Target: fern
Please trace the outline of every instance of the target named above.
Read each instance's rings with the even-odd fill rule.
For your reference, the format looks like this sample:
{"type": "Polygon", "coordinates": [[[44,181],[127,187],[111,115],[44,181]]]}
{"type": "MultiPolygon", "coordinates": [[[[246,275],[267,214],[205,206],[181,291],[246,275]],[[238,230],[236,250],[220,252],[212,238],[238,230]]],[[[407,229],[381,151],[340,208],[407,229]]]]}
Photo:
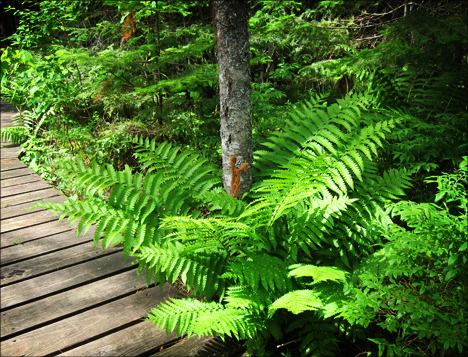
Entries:
{"type": "Polygon", "coordinates": [[[239,309],[230,309],[219,303],[185,299],[173,300],[172,298],[170,302],[161,303],[158,309],[152,309],[152,314],[149,314],[148,319],[168,332],[176,330],[178,337],[186,332],[189,336],[194,332],[200,336],[207,335],[212,335],[219,333],[222,337],[225,335],[234,336],[238,339],[254,338],[257,333],[257,328],[260,325],[254,321],[249,321],[247,311],[239,309]]]}
{"type": "MultiPolygon", "coordinates": [[[[203,219],[169,216],[164,218],[162,227],[172,232],[164,238],[177,246],[177,255],[198,254],[202,257],[211,255],[216,258],[216,276],[201,269],[197,271],[218,286],[220,302],[217,309],[199,313],[190,328],[179,332],[232,334],[240,338],[249,338],[250,344],[259,348],[268,336],[281,339],[281,314],[274,313],[280,308],[295,314],[302,314],[313,311],[326,318],[338,314],[346,299],[338,288],[348,275],[343,267],[351,268],[362,254],[368,255],[390,221],[383,206],[396,196],[404,194],[402,189],[409,186],[408,172],[404,171],[391,171],[380,176],[374,161],[386,135],[394,125],[394,121],[388,118],[365,126],[367,109],[361,105],[359,99],[346,98],[341,107],[335,104],[325,110],[317,109],[309,102],[295,109],[282,132],[276,134],[264,145],[272,150],[259,153],[256,169],[264,178],[249,195],[254,199],[250,204],[239,209],[237,216],[224,215],[203,219]],[[254,336],[248,333],[253,326],[260,333],[254,336]],[[312,259],[320,261],[320,265],[307,263],[312,259]]],[[[301,348],[303,352],[325,351],[317,347],[317,340],[307,333],[301,348]]],[[[160,259],[158,254],[149,252],[144,255],[137,253],[141,264],[152,267],[151,262],[160,259]]],[[[186,266],[175,258],[173,280],[186,266]]],[[[163,314],[167,307],[161,306],[156,315],[163,314]]],[[[213,296],[213,290],[206,289],[205,296],[213,296]]],[[[192,281],[184,276],[182,280],[192,286],[192,281]]],[[[228,204],[228,197],[215,196],[228,204]]],[[[168,269],[157,267],[155,273],[164,270],[165,275],[168,269]]],[[[197,295],[204,290],[196,287],[197,295]]],[[[203,286],[202,280],[195,285],[203,286]]],[[[213,204],[211,208],[222,208],[213,204]]]]}
{"type": "MultiPolygon", "coordinates": [[[[340,311],[344,298],[337,289],[361,257],[369,255],[390,222],[384,206],[410,185],[406,170],[392,171],[379,175],[374,161],[395,121],[381,114],[370,120],[365,98],[357,96],[327,107],[307,102],[295,108],[282,132],[276,132],[264,146],[269,149],[258,153],[255,169],[262,178],[249,195],[250,205],[234,200],[219,187],[220,180],[211,174],[216,170],[196,154],[165,143],[135,138],[136,155],[146,173],[134,173],[129,167],[117,172],[112,166],[99,167],[95,164],[89,167],[79,162],[59,162],[60,173],[67,176],[86,198],[85,202],[69,200],[63,204],[42,203],[38,206],[68,215],[71,222],[79,221],[78,232],[84,232],[96,223],[95,244],[102,238],[103,248],[120,239],[126,255],[137,256],[138,274],[146,267],[148,282],[153,274],[158,282],[181,280],[195,296],[219,301],[178,300],[162,304],[149,315],[150,320],[169,330],[177,329],[178,334],[219,334],[247,340],[251,349],[262,349],[270,338],[281,340],[284,316],[274,312],[281,309],[293,314],[306,314],[314,310],[318,316],[331,317],[340,311]]],[[[306,334],[301,351],[323,351],[316,346],[315,337],[306,334]]]]}
{"type": "Polygon", "coordinates": [[[30,137],[35,137],[37,134],[39,128],[43,121],[42,119],[37,126],[34,119],[34,113],[30,111],[25,110],[12,116],[12,119],[14,126],[12,127],[1,128],[1,141],[10,141],[16,145],[21,145],[25,143],[30,137]]]}
{"type": "Polygon", "coordinates": [[[2,128],[1,131],[1,140],[5,142],[10,142],[10,141],[14,144],[19,145],[23,144],[27,139],[29,135],[29,129],[25,127],[15,126],[17,127],[10,127],[2,128]]]}
{"type": "MultiPolygon", "coordinates": [[[[88,168],[82,162],[56,161],[57,172],[68,179],[71,184],[85,196],[86,202],[75,202],[69,199],[64,205],[42,202],[33,207],[41,207],[58,212],[62,212],[62,220],[67,214],[71,223],[79,221],[77,234],[88,231],[92,224],[96,224],[94,242],[95,246],[101,238],[103,249],[114,243],[118,237],[123,245],[126,259],[132,251],[138,250],[142,245],[148,247],[152,244],[160,244],[165,232],[159,228],[161,218],[179,215],[196,214],[195,209],[204,207],[216,200],[212,195],[204,201],[204,197],[214,185],[220,181],[208,173],[214,169],[192,152],[182,154],[182,158],[175,158],[178,149],[171,149],[171,144],[163,143],[155,153],[146,153],[144,148],[139,150],[139,154],[152,164],[157,163],[144,177],[140,172],[134,173],[127,165],[123,171],[117,171],[110,165],[99,167],[95,162],[88,168]],[[201,161],[205,166],[200,166],[201,161]]],[[[156,145],[154,140],[145,142],[150,149],[156,145]]]]}

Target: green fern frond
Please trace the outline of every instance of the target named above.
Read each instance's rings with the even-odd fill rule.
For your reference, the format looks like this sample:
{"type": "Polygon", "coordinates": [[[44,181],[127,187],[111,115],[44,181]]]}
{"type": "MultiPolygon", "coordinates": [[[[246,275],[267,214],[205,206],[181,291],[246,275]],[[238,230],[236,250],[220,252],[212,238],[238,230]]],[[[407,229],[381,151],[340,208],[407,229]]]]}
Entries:
{"type": "Polygon", "coordinates": [[[19,126],[24,127],[31,129],[33,129],[34,125],[33,113],[31,111],[25,110],[20,112],[22,113],[17,113],[12,116],[12,120],[15,126],[19,126]]]}
{"type": "Polygon", "coordinates": [[[193,325],[197,318],[203,313],[222,310],[224,309],[224,305],[214,302],[205,302],[194,299],[174,299],[170,298],[170,301],[163,302],[157,308],[153,308],[151,314],[148,314],[148,320],[154,323],[156,327],[160,327],[162,329],[166,329],[166,333],[168,334],[176,329],[177,336],[181,336],[185,334],[192,335],[193,329],[193,325]]]}
{"type": "Polygon", "coordinates": [[[254,291],[250,286],[244,285],[236,285],[228,288],[224,300],[226,303],[226,307],[231,308],[253,311],[258,314],[259,314],[263,311],[266,304],[271,304],[271,294],[263,289],[258,290],[254,291]]]}
{"type": "Polygon", "coordinates": [[[170,303],[167,301],[160,304],[157,308],[153,308],[151,314],[148,314],[148,320],[155,323],[156,327],[165,328],[167,333],[174,331],[176,329],[177,337],[187,333],[190,337],[194,332],[200,336],[220,334],[223,338],[224,335],[234,336],[238,339],[254,338],[261,327],[255,320],[249,318],[249,313],[241,309],[235,309],[227,308],[221,303],[200,301],[192,299],[171,299],[170,303]]]}
{"type": "Polygon", "coordinates": [[[254,254],[250,253],[247,257],[235,257],[230,261],[228,266],[229,274],[222,276],[227,277],[232,277],[242,285],[247,285],[251,287],[256,292],[260,283],[265,290],[273,292],[277,290],[283,292],[289,284],[285,281],[286,269],[284,262],[280,259],[271,255],[259,253],[254,254]]]}
{"type": "Polygon", "coordinates": [[[307,324],[303,330],[299,333],[302,337],[301,343],[299,348],[303,355],[315,357],[328,356],[336,356],[335,351],[338,351],[338,342],[339,342],[335,336],[336,329],[334,325],[330,323],[323,322],[315,324],[307,324]]]}
{"type": "Polygon", "coordinates": [[[211,174],[216,171],[216,168],[208,164],[208,160],[203,158],[194,152],[187,150],[180,152],[180,147],[172,147],[172,143],[164,142],[157,146],[156,139],[149,141],[148,138],[144,140],[140,137],[135,137],[133,140],[137,147],[135,155],[142,165],[142,169],[148,169],[148,172],[163,170],[169,176],[173,175],[174,180],[180,185],[184,185],[189,188],[193,195],[199,195],[210,190],[213,186],[217,185],[222,181],[217,177],[211,174]]]}
{"type": "Polygon", "coordinates": [[[315,283],[317,283],[321,281],[325,281],[329,280],[338,282],[340,281],[345,282],[348,274],[346,271],[336,268],[337,267],[320,266],[297,264],[299,265],[293,265],[288,268],[293,269],[289,272],[289,276],[302,277],[307,276],[313,278],[315,283]]]}
{"type": "Polygon", "coordinates": [[[318,293],[312,290],[295,290],[289,292],[282,296],[269,306],[269,313],[271,317],[276,310],[282,308],[286,309],[294,314],[299,314],[305,311],[311,310],[315,310],[323,307],[323,304],[319,297],[318,293]]]}
{"type": "MultiPolygon", "coordinates": [[[[148,269],[155,271],[156,274],[163,272],[168,280],[173,283],[180,277],[189,289],[193,288],[195,294],[200,294],[204,293],[209,298],[220,288],[224,286],[220,281],[222,279],[221,274],[224,269],[226,254],[222,251],[216,252],[212,251],[208,254],[201,252],[194,253],[191,249],[186,250],[181,246],[171,244],[167,244],[165,248],[154,245],[140,247],[140,252],[133,254],[138,258],[140,262],[146,265],[148,269]]],[[[222,290],[220,293],[225,294],[222,290]]]]}
{"type": "Polygon", "coordinates": [[[225,308],[221,310],[211,311],[207,311],[197,316],[197,317],[193,324],[193,331],[199,335],[215,335],[217,332],[222,338],[226,335],[235,337],[239,340],[256,338],[257,333],[264,327],[256,319],[252,319],[248,311],[240,309],[235,309],[225,308]]]}
{"type": "Polygon", "coordinates": [[[177,230],[166,238],[170,239],[178,239],[185,244],[190,241],[194,242],[201,241],[207,250],[214,249],[223,249],[229,257],[242,252],[242,244],[261,249],[271,250],[270,241],[263,236],[256,233],[255,229],[248,224],[232,219],[209,218],[200,220],[189,217],[172,216],[163,219],[161,229],[177,230]]]}
{"type": "Polygon", "coordinates": [[[226,191],[221,187],[216,187],[209,191],[202,194],[203,200],[208,207],[213,217],[221,218],[224,217],[238,217],[244,210],[247,204],[241,200],[239,200],[226,193],[226,191]]]}
{"type": "Polygon", "coordinates": [[[16,127],[11,127],[1,128],[1,141],[6,142],[12,142],[13,144],[20,145],[24,143],[28,138],[30,134],[30,130],[28,128],[21,126],[14,126],[16,127]]]}

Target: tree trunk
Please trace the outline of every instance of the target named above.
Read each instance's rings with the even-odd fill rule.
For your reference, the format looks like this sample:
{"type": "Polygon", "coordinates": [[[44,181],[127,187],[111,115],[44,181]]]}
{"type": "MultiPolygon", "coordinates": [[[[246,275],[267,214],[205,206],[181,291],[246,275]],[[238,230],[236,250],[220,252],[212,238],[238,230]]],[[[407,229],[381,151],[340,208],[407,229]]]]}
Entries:
{"type": "Polygon", "coordinates": [[[249,163],[247,170],[239,172],[241,179],[237,197],[241,198],[243,194],[249,191],[252,185],[253,144],[252,135],[251,108],[250,55],[248,27],[249,14],[247,0],[214,0],[214,22],[217,39],[217,54],[219,73],[220,107],[221,127],[220,131],[222,146],[223,184],[227,193],[232,194],[231,156],[236,156],[237,160],[236,169],[244,163],[249,163]]]}

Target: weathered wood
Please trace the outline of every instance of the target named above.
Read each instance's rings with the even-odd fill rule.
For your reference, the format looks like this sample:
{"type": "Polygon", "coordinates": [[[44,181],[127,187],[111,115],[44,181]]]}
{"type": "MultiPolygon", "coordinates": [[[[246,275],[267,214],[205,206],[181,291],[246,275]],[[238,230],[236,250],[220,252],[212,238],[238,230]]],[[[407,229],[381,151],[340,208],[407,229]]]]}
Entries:
{"type": "Polygon", "coordinates": [[[3,117],[5,116],[3,115],[7,113],[2,113],[1,126],[2,128],[14,126],[13,120],[12,118],[15,113],[9,113],[8,112],[7,117],[3,117]]]}
{"type": "MultiPolygon", "coordinates": [[[[37,202],[30,202],[13,206],[3,207],[2,205],[1,212],[1,220],[5,219],[19,216],[36,212],[44,211],[46,208],[42,208],[28,209],[32,206],[37,202]]],[[[47,202],[60,203],[64,203],[67,199],[63,196],[54,196],[46,199],[47,202]]]]}
{"type": "Polygon", "coordinates": [[[5,286],[1,288],[1,308],[3,309],[10,306],[26,302],[31,299],[72,287],[78,284],[84,283],[112,273],[116,274],[127,268],[135,258],[131,257],[125,263],[123,252],[112,254],[84,263],[66,268],[30,279],[14,284],[5,286]]]}
{"type": "Polygon", "coordinates": [[[19,146],[15,147],[7,148],[1,148],[0,151],[0,157],[1,159],[8,158],[18,158],[19,151],[21,150],[21,147],[19,146]]]}
{"type": "Polygon", "coordinates": [[[60,222],[56,221],[45,223],[30,227],[28,227],[0,234],[1,240],[1,248],[14,245],[11,240],[17,241],[19,238],[19,242],[25,242],[44,237],[68,231],[72,231],[72,225],[70,228],[69,222],[65,220],[60,222]]]}
{"type": "Polygon", "coordinates": [[[14,170],[2,172],[0,174],[1,181],[2,180],[17,177],[31,174],[35,174],[35,172],[29,168],[25,168],[14,170]]]}
{"type": "Polygon", "coordinates": [[[2,191],[7,187],[15,186],[17,185],[34,182],[38,181],[42,181],[42,179],[37,175],[32,173],[27,175],[18,177],[1,180],[1,185],[2,191]]]}
{"type": "Polygon", "coordinates": [[[1,167],[1,171],[7,171],[16,169],[20,168],[24,168],[27,167],[24,163],[20,161],[16,158],[9,158],[5,159],[1,159],[1,163],[0,161],[1,167]]]}
{"type": "MultiPolygon", "coordinates": [[[[83,342],[98,335],[140,319],[147,316],[148,311],[160,301],[173,297],[177,297],[180,293],[167,283],[162,293],[159,287],[154,287],[82,313],[7,340],[1,343],[2,354],[9,356],[41,356],[61,351],[83,342]]],[[[157,345],[159,341],[153,341],[157,345]]]]}
{"type": "Polygon", "coordinates": [[[211,336],[205,336],[200,338],[196,337],[186,338],[180,342],[168,348],[156,353],[151,355],[151,357],[161,357],[159,356],[168,357],[191,356],[196,356],[199,351],[203,350],[204,346],[215,338],[211,336]]]}
{"type": "Polygon", "coordinates": [[[93,248],[93,244],[91,242],[72,247],[49,254],[43,255],[16,263],[1,267],[0,269],[1,279],[0,285],[6,285],[18,281],[52,272],[74,264],[94,259],[100,256],[105,256],[111,254],[120,250],[121,249],[109,248],[103,251],[99,247],[93,248]]]}
{"type": "Polygon", "coordinates": [[[76,232],[71,230],[62,233],[23,243],[13,245],[8,247],[2,248],[1,253],[1,265],[6,265],[18,260],[22,260],[43,254],[51,253],[51,252],[87,242],[92,244],[95,227],[94,225],[85,236],[81,235],[77,238],[76,236],[76,232]]]}
{"type": "Polygon", "coordinates": [[[61,193],[53,188],[49,188],[38,191],[34,192],[30,192],[2,198],[1,203],[3,207],[16,205],[28,202],[34,202],[40,200],[45,200],[50,197],[58,196],[61,193]]]}
{"type": "Polygon", "coordinates": [[[153,323],[148,320],[132,326],[109,335],[97,340],[71,350],[59,355],[60,356],[137,356],[146,353],[155,349],[159,350],[162,345],[176,339],[176,333],[173,332],[166,336],[165,331],[155,327],[153,323]]]}
{"type": "Polygon", "coordinates": [[[21,184],[4,188],[1,190],[0,197],[4,198],[24,193],[38,191],[43,189],[50,188],[49,184],[43,180],[39,180],[34,182],[21,184]]]}
{"type": "Polygon", "coordinates": [[[51,211],[42,211],[38,212],[34,212],[29,214],[25,214],[20,216],[7,219],[3,219],[1,222],[0,232],[3,233],[20,229],[21,228],[34,226],[41,223],[56,221],[60,218],[60,215],[51,216],[55,213],[51,211]]]}
{"type": "Polygon", "coordinates": [[[14,112],[11,114],[14,114],[18,112],[18,111],[17,107],[2,100],[1,105],[1,111],[2,119],[5,114],[9,114],[9,112],[14,112]]]}
{"type": "Polygon", "coordinates": [[[92,307],[103,302],[131,292],[135,292],[146,289],[146,284],[145,273],[136,278],[136,269],[129,271],[86,285],[24,305],[19,306],[11,310],[5,311],[1,313],[2,320],[1,329],[1,335],[2,339],[9,335],[23,330],[72,313],[81,310],[92,307]]]}

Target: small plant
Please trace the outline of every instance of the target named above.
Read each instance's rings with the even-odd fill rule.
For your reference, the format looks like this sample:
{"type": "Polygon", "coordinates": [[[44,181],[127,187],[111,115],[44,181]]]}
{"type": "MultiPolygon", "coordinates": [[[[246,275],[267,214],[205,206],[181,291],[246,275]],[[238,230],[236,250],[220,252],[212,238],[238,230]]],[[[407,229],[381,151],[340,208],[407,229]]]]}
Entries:
{"type": "Polygon", "coordinates": [[[21,240],[20,242],[21,238],[22,237],[18,237],[17,239],[12,241],[13,246],[14,245],[17,245],[22,244],[21,240]]]}

